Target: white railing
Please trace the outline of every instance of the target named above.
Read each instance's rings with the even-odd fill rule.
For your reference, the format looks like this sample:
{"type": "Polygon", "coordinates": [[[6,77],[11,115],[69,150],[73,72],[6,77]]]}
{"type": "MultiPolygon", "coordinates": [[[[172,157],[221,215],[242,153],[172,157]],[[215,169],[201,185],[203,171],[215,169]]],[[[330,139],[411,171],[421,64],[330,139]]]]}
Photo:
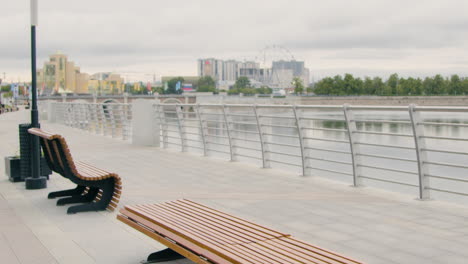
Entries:
{"type": "Polygon", "coordinates": [[[106,103],[102,104],[82,103],[53,103],[53,106],[55,114],[55,122],[94,133],[119,138],[126,140],[131,138],[132,128],[131,130],[132,109],[130,104],[124,104],[106,103]]]}
{"type": "Polygon", "coordinates": [[[370,186],[413,194],[424,200],[431,198],[468,201],[468,107],[422,107],[411,105],[407,107],[371,106],[254,105],[246,104],[161,104],[148,102],[147,108],[138,108],[124,104],[53,103],[54,120],[69,126],[104,135],[126,139],[133,138],[134,145],[137,138],[152,136],[147,145],[161,144],[163,148],[172,148],[235,161],[255,163],[264,168],[270,167],[294,171],[305,176],[318,176],[348,182],[354,186],[370,186]],[[132,125],[132,119],[138,118],[143,121],[132,125]],[[134,108],[136,116],[132,116],[134,108]]]}
{"type": "Polygon", "coordinates": [[[154,104],[154,113],[159,124],[155,129],[164,148],[178,148],[182,151],[195,151],[208,156],[215,156],[235,161],[255,162],[265,168],[274,167],[298,171],[302,176],[318,175],[349,182],[354,186],[370,185],[380,187],[397,189],[404,192],[417,193],[420,199],[427,199],[448,194],[460,197],[468,197],[468,132],[468,107],[420,107],[413,105],[404,107],[357,106],[259,105],[163,104],[154,104]]]}

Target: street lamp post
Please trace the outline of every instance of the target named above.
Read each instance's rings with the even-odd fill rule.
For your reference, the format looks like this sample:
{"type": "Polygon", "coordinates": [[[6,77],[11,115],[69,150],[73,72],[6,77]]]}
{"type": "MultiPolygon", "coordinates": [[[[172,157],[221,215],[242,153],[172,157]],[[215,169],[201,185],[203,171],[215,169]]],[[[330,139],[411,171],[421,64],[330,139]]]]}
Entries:
{"type": "MultiPolygon", "coordinates": [[[[38,112],[37,105],[37,93],[36,66],[36,28],[38,17],[38,9],[37,11],[38,4],[37,0],[30,0],[31,16],[31,60],[32,82],[32,96],[31,119],[31,126],[35,128],[39,128],[38,112]]],[[[39,138],[36,136],[32,136],[31,145],[31,157],[32,165],[31,169],[32,173],[31,177],[26,178],[25,181],[26,189],[42,189],[47,187],[47,182],[46,177],[40,177],[40,153],[39,138]]]]}

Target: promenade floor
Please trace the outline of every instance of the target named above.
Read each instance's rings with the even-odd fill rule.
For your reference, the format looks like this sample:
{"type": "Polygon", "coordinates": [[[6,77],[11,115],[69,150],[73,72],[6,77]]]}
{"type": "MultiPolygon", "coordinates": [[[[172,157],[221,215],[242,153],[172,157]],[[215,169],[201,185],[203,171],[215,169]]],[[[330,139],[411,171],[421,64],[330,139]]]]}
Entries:
{"type": "MultiPolygon", "coordinates": [[[[139,147],[123,141],[93,134],[56,124],[42,122],[42,128],[65,135],[75,159],[86,161],[104,169],[118,173],[123,179],[124,188],[120,206],[138,203],[153,203],[185,198],[193,200],[292,235],[308,242],[368,263],[468,263],[468,207],[437,201],[417,201],[414,197],[368,188],[354,188],[344,184],[315,177],[301,177],[291,173],[272,169],[261,169],[255,166],[237,162],[230,162],[152,147],[139,147]]],[[[48,188],[41,190],[25,190],[24,183],[10,183],[5,176],[0,177],[0,263],[137,263],[150,253],[164,247],[115,219],[117,212],[92,212],[66,215],[66,207],[57,207],[54,201],[46,198],[48,192],[73,187],[70,182],[55,173],[48,182],[48,188]]],[[[0,115],[0,157],[18,153],[18,124],[28,121],[27,111],[0,115]]],[[[187,259],[170,263],[190,263],[187,259]]],[[[0,171],[4,171],[3,160],[0,164],[0,171]]]]}

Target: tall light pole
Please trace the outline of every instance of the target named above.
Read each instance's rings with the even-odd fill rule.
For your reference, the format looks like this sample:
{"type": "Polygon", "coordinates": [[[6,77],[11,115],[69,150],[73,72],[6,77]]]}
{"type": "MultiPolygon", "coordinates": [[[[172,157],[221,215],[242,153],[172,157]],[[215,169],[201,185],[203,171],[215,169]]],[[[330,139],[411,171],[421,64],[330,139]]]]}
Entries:
{"type": "MultiPolygon", "coordinates": [[[[31,119],[31,126],[35,128],[39,128],[38,112],[37,105],[37,93],[36,66],[36,27],[38,19],[38,0],[30,0],[31,16],[31,60],[32,82],[32,96],[31,119]]],[[[40,153],[39,138],[36,136],[31,136],[31,159],[32,163],[31,170],[32,174],[31,177],[26,178],[25,181],[26,189],[42,189],[47,187],[47,181],[46,177],[40,177],[40,153]]]]}

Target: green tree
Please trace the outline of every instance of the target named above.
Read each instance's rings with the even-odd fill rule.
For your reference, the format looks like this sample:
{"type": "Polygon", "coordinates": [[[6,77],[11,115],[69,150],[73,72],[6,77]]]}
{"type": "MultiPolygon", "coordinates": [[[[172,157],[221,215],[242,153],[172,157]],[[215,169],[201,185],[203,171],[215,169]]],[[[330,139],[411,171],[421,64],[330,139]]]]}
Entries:
{"type": "Polygon", "coordinates": [[[446,82],[444,78],[439,74],[438,74],[434,77],[433,81],[434,89],[434,94],[439,95],[445,94],[446,92],[446,82]]]}
{"type": "Polygon", "coordinates": [[[273,90],[270,88],[266,86],[263,86],[257,89],[257,93],[262,94],[272,94],[273,90]]]}
{"type": "MultiPolygon", "coordinates": [[[[391,92],[391,93],[387,95],[396,95],[397,93],[397,88],[399,81],[399,79],[398,74],[394,73],[395,74],[390,75],[389,79],[387,80],[386,85],[390,88],[391,92]]],[[[388,91],[387,92],[388,94],[388,91]]]]}
{"type": "Polygon", "coordinates": [[[297,94],[302,94],[304,90],[304,86],[301,79],[298,77],[294,77],[292,83],[294,88],[294,92],[297,94]]]}
{"type": "Polygon", "coordinates": [[[242,76],[237,79],[234,85],[234,87],[239,89],[246,88],[250,88],[251,86],[250,79],[249,81],[248,77],[242,76]]]}
{"type": "Polygon", "coordinates": [[[182,88],[181,88],[178,90],[176,90],[176,86],[179,81],[182,84],[184,82],[184,78],[182,77],[175,77],[177,78],[173,78],[168,81],[168,88],[165,92],[165,94],[182,94],[183,92],[182,88]]]}
{"type": "Polygon", "coordinates": [[[382,79],[383,78],[378,77],[374,77],[372,81],[373,85],[373,88],[374,94],[379,95],[383,95],[385,87],[385,85],[382,79]]]}
{"type": "Polygon", "coordinates": [[[215,82],[211,76],[204,76],[199,79],[197,83],[197,92],[215,92],[215,86],[216,88],[215,82]]]}
{"type": "Polygon", "coordinates": [[[462,81],[459,76],[455,74],[450,77],[450,81],[448,86],[448,90],[447,93],[453,95],[458,95],[463,94],[463,90],[462,81]]]}

